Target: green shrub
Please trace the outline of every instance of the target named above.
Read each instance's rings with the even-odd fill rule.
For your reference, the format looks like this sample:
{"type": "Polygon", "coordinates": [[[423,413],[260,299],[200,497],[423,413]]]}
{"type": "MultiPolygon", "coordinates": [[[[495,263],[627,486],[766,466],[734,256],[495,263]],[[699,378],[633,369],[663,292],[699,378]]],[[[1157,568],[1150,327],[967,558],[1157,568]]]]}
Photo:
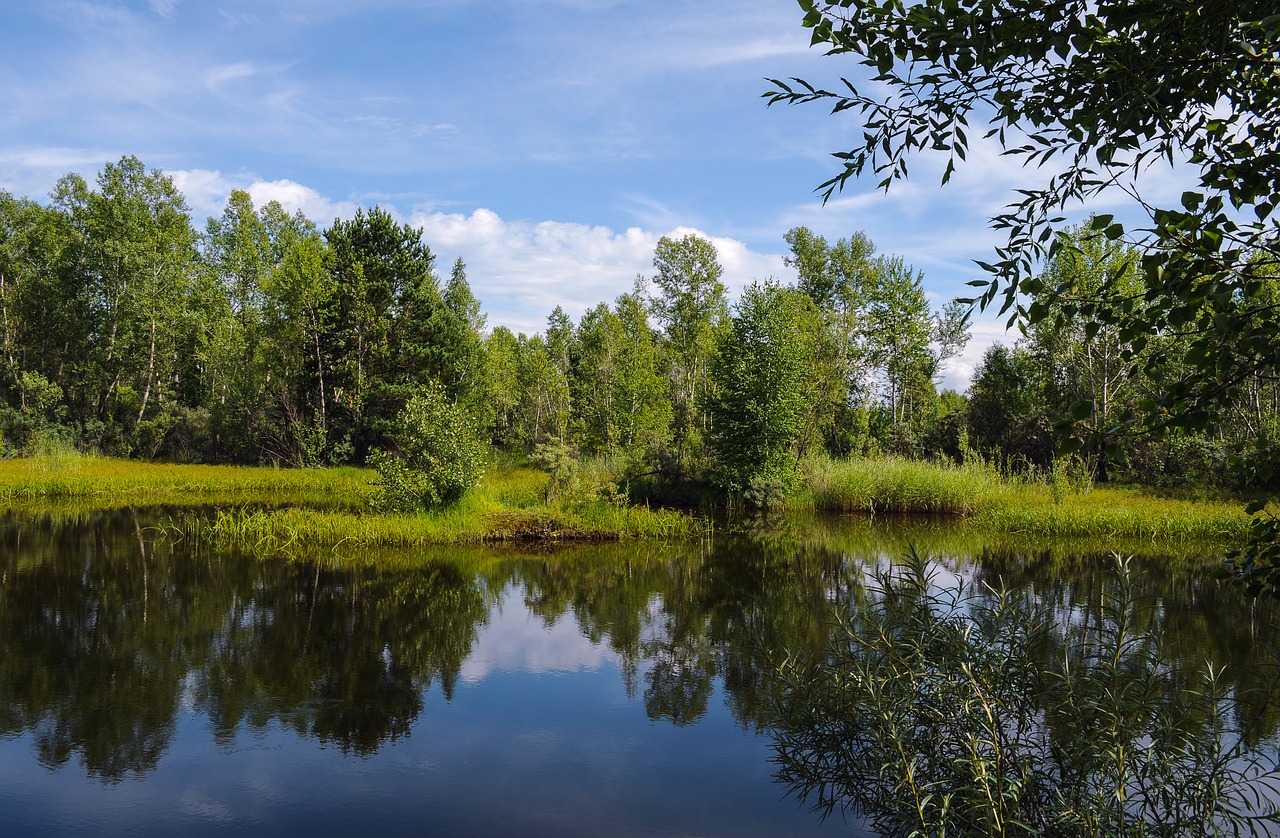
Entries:
{"type": "Polygon", "coordinates": [[[380,491],[371,502],[379,511],[405,513],[434,509],[451,504],[480,481],[485,461],[485,450],[465,409],[460,405],[449,401],[441,385],[434,383],[411,398],[397,417],[392,435],[397,445],[396,452],[377,451],[370,457],[371,465],[378,471],[380,491]]]}

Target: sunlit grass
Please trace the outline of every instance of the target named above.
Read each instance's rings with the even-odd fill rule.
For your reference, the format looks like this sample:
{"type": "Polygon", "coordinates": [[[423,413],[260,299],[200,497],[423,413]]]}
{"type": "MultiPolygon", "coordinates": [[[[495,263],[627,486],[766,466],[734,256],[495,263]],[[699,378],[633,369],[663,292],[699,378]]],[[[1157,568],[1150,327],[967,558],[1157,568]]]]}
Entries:
{"type": "Polygon", "coordinates": [[[33,501],[94,500],[109,506],[231,503],[310,504],[329,506],[358,506],[370,492],[376,472],[353,468],[309,469],[282,469],[257,467],[160,464],[62,452],[54,455],[0,461],[0,502],[10,505],[33,501]]]}
{"type": "Polygon", "coordinates": [[[1032,538],[1118,538],[1157,541],[1201,540],[1223,542],[1243,538],[1249,518],[1243,512],[1243,501],[1218,493],[1151,491],[1136,488],[1094,487],[1086,491],[1041,483],[1021,483],[1002,480],[994,470],[981,465],[949,465],[886,458],[837,461],[816,458],[806,466],[815,509],[869,514],[902,513],[948,514],[963,517],[966,528],[1032,538]]]}
{"type": "MultiPolygon", "coordinates": [[[[446,510],[415,515],[379,515],[365,511],[365,500],[374,492],[377,473],[363,468],[289,469],[159,464],[83,455],[69,450],[52,450],[39,457],[0,461],[0,506],[17,512],[62,509],[72,512],[127,506],[216,507],[216,513],[176,513],[175,527],[226,542],[283,550],[305,543],[359,547],[539,541],[605,540],[619,538],[685,538],[704,534],[710,524],[691,514],[622,503],[619,496],[547,497],[548,474],[538,469],[508,464],[496,465],[460,503],[446,510]]],[[[806,482],[813,509],[889,517],[919,513],[946,516],[971,532],[1028,539],[1123,539],[1127,543],[1233,542],[1243,537],[1248,520],[1240,500],[1213,494],[1104,487],[1081,491],[1037,483],[1010,483],[982,465],[940,465],[886,458],[839,461],[817,459],[807,463],[806,482]]],[[[585,463],[593,485],[610,477],[606,463],[585,463]]]]}
{"type": "Polygon", "coordinates": [[[812,492],[814,505],[817,509],[833,511],[892,512],[967,514],[973,512],[981,500],[1002,493],[1004,489],[997,473],[985,467],[941,465],[892,457],[842,460],[815,458],[806,464],[806,478],[812,492]]]}
{"type": "Polygon", "coordinates": [[[1005,533],[1038,537],[1140,538],[1154,542],[1192,540],[1230,541],[1244,537],[1249,519],[1243,510],[1243,502],[1214,499],[1191,500],[1152,494],[1141,489],[1096,487],[1086,492],[1068,492],[1055,495],[1047,486],[1011,486],[1006,493],[985,499],[967,522],[971,526],[1005,533]]]}

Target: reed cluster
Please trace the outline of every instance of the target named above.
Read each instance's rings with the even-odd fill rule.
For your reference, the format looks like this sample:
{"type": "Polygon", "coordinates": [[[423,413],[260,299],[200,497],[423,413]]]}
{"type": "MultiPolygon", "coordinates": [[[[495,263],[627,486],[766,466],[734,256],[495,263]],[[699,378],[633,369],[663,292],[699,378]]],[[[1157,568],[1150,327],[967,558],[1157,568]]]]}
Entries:
{"type": "MultiPolygon", "coordinates": [[[[836,614],[840,626],[827,649],[810,661],[792,657],[778,664],[784,682],[772,723],[778,777],[825,814],[844,809],[866,818],[883,835],[1158,835],[1273,834],[1280,821],[1273,802],[1280,791],[1280,771],[1266,746],[1252,743],[1249,699],[1232,690],[1220,669],[1184,670],[1167,653],[1138,594],[1129,561],[1119,559],[1093,621],[1059,613],[1025,593],[947,585],[930,563],[912,550],[898,568],[877,571],[868,601],[836,614]]],[[[1274,673],[1263,673],[1263,699],[1271,698],[1277,685],[1274,673]]]]}
{"type": "Polygon", "coordinates": [[[842,512],[964,514],[973,513],[980,503],[1003,493],[1005,489],[997,472],[985,466],[937,464],[892,457],[839,460],[820,457],[809,461],[805,468],[805,478],[812,492],[814,506],[818,509],[842,512]]]}

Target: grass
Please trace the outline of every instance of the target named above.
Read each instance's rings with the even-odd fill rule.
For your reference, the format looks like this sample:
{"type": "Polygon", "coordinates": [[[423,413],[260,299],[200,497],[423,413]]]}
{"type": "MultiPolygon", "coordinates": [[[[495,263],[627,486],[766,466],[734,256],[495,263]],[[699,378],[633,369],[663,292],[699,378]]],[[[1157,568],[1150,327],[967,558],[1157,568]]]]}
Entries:
{"type": "MultiPolygon", "coordinates": [[[[617,497],[595,491],[568,492],[548,498],[548,475],[540,470],[508,464],[497,465],[458,505],[446,510],[414,515],[377,515],[364,510],[377,473],[362,468],[288,469],[158,464],[98,457],[58,449],[30,459],[0,461],[0,507],[26,511],[62,508],[78,511],[126,506],[217,507],[216,514],[177,511],[172,519],[174,531],[271,550],[289,550],[299,545],[354,548],[537,541],[587,541],[626,538],[689,538],[705,534],[710,524],[691,514],[620,503],[617,497]]],[[[975,536],[1026,539],[1096,539],[1129,544],[1224,543],[1241,540],[1249,523],[1241,500],[1220,495],[1105,487],[1082,491],[1040,483],[1011,483],[982,465],[941,465],[886,458],[839,461],[816,459],[806,464],[806,492],[798,508],[864,514],[882,522],[897,516],[921,513],[943,516],[975,536]]],[[[593,486],[609,477],[587,462],[580,483],[593,486]]]]}
{"type": "Polygon", "coordinates": [[[1172,492],[1120,487],[1095,487],[1082,490],[1042,483],[1022,483],[1002,479],[994,470],[982,465],[942,465],[890,458],[837,461],[819,459],[808,463],[806,476],[815,509],[876,515],[909,513],[942,514],[962,517],[966,528],[987,533],[1037,538],[1101,538],[1170,542],[1190,540],[1223,542],[1243,538],[1250,518],[1243,512],[1244,500],[1217,493],[1172,492]]]}
{"type": "Polygon", "coordinates": [[[358,507],[370,492],[374,471],[352,468],[316,469],[285,469],[221,466],[160,464],[79,454],[72,452],[59,452],[38,457],[0,461],[0,501],[7,506],[30,506],[32,502],[71,501],[90,506],[164,505],[195,505],[221,503],[298,504],[335,507],[358,507]]]}
{"type": "Polygon", "coordinates": [[[814,507],[829,511],[881,513],[921,513],[965,515],[974,512],[982,498],[994,495],[1002,490],[1000,477],[986,467],[938,465],[892,457],[872,459],[859,458],[847,460],[815,459],[807,464],[806,481],[812,493],[814,507]]]}

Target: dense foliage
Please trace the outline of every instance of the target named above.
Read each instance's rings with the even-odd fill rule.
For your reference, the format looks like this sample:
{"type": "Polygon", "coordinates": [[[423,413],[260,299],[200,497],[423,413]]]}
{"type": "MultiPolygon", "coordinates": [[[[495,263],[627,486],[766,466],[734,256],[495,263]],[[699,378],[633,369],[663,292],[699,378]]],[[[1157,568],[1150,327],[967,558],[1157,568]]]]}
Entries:
{"type": "MultiPolygon", "coordinates": [[[[842,171],[819,187],[828,198],[853,178],[873,172],[885,188],[906,175],[909,158],[932,150],[947,156],[944,184],[973,147],[985,141],[1026,162],[1027,182],[991,224],[1008,235],[978,285],[983,306],[1002,298],[1001,312],[1035,329],[1078,332],[1054,336],[1087,349],[1074,358],[1091,379],[1051,383],[1087,390],[1069,403],[1065,425],[1083,420],[1085,433],[1072,444],[1093,446],[1095,468],[1106,476],[1112,436],[1141,425],[1151,437],[1174,436],[1173,446],[1189,444],[1185,434],[1235,428],[1233,471],[1274,490],[1280,470],[1274,406],[1280,360],[1280,229],[1273,215],[1280,193],[1280,14],[1271,0],[1180,2],[993,0],[799,0],[813,44],[852,58],[872,76],[865,86],[845,79],[835,91],[802,80],[776,81],[765,96],[773,103],[823,102],[861,123],[853,148],[836,153],[842,171]],[[1105,214],[1091,219],[1086,237],[1063,231],[1064,212],[1117,190],[1129,195],[1138,226],[1105,214]],[[1152,166],[1165,163],[1188,182],[1177,202],[1162,198],[1144,177],[1152,166]],[[1136,247],[1134,270],[1106,270],[1098,243],[1126,242],[1136,247]],[[1152,382],[1146,392],[1108,393],[1110,380],[1152,382]],[[1080,251],[1096,271],[1054,271],[1080,251]],[[980,141],[969,120],[988,124],[980,141]]],[[[1280,562],[1275,518],[1262,518],[1237,568],[1246,576],[1274,578],[1280,562]]]]}
{"type": "Polygon", "coordinates": [[[366,463],[379,450],[403,449],[405,404],[425,387],[469,411],[484,442],[523,457],[549,444],[614,460],[623,476],[658,476],[667,482],[702,481],[718,473],[729,486],[746,486],[759,465],[734,462],[748,450],[769,451],[759,463],[793,462],[807,451],[934,453],[940,401],[934,385],[940,364],[964,343],[964,312],[953,307],[936,317],[922,294],[922,276],[898,258],[880,257],[861,233],[834,245],[800,227],[786,234],[802,278],[795,289],[753,287],[731,317],[722,267],[712,242],[693,235],[657,241],[651,277],[575,321],[560,307],[549,315],[544,333],[528,336],[500,327],[488,330],[460,258],[444,280],[423,234],[375,206],[322,230],[300,213],[291,215],[275,202],[256,208],[247,192],[232,192],[223,213],[196,232],[182,196],[165,174],[129,156],[105,167],[92,186],[73,174],[63,179],[47,204],[0,195],[0,432],[7,453],[35,450],[51,440],[118,455],[201,462],[316,464],[366,463]],[[783,399],[769,394],[780,385],[733,356],[739,345],[752,347],[753,358],[778,357],[791,383],[783,399]],[[739,423],[738,405],[758,404],[756,425],[739,423]],[[786,317],[768,314],[785,301],[786,317]]]}
{"type": "Polygon", "coordinates": [[[380,475],[380,493],[375,502],[380,509],[393,512],[414,512],[433,509],[453,503],[480,481],[487,451],[473,429],[471,418],[463,405],[449,401],[442,385],[437,383],[426,387],[411,396],[395,420],[391,433],[397,447],[392,451],[375,451],[371,456],[371,463],[380,475]]]}
{"type": "Polygon", "coordinates": [[[195,232],[182,197],[163,173],[126,158],[105,167],[92,188],[76,176],[65,177],[48,203],[0,197],[0,431],[7,454],[67,443],[116,455],[198,462],[313,464],[380,463],[388,474],[409,461],[377,451],[408,452],[404,409],[414,394],[428,391],[468,414],[480,441],[519,458],[550,450],[606,460],[619,490],[662,492],[684,484],[713,483],[750,505],[772,505],[795,487],[812,456],[894,456],[955,462],[985,459],[1007,474],[1053,475],[1063,470],[1052,431],[1067,422],[1085,442],[1080,461],[1095,481],[1241,483],[1225,464],[1233,446],[1276,429],[1280,390],[1264,372],[1231,390],[1230,419],[1157,437],[1129,423],[1144,402],[1182,379],[1181,365],[1135,365],[1134,357],[1168,359],[1175,337],[1150,336],[1141,348],[1118,326],[1082,326],[1059,291],[1119,287],[1142,292],[1141,250],[1076,231],[1043,270],[1030,309],[1044,314],[1015,347],[991,349],[974,379],[970,397],[937,390],[938,374],[968,340],[968,309],[954,302],[935,311],[924,294],[922,274],[899,256],[881,254],[862,232],[832,243],[802,226],[786,232],[796,284],[756,283],[730,301],[715,246],[694,235],[658,241],[651,274],[610,303],[600,303],[575,320],[558,307],[534,336],[487,327],[461,258],[443,279],[422,233],[374,207],[322,230],[305,217],[233,192],[222,215],[195,232]]]}

